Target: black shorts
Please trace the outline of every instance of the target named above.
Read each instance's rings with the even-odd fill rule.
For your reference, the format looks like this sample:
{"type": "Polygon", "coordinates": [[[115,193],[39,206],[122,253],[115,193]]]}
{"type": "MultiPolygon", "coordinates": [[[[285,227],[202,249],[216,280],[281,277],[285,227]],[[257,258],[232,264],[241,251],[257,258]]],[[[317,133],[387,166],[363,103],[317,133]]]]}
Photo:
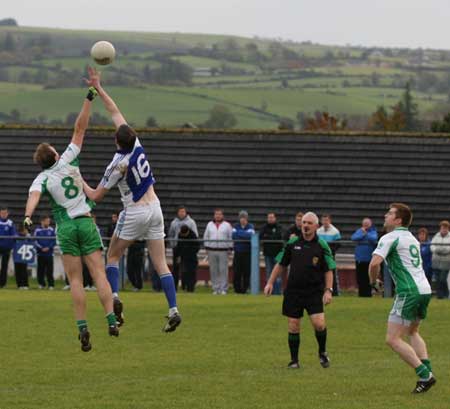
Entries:
{"type": "Polygon", "coordinates": [[[324,312],[323,299],[323,294],[317,293],[313,295],[308,296],[285,292],[284,295],[282,310],[282,314],[288,317],[293,318],[302,318],[305,308],[309,316],[315,314],[322,313],[324,312]]]}

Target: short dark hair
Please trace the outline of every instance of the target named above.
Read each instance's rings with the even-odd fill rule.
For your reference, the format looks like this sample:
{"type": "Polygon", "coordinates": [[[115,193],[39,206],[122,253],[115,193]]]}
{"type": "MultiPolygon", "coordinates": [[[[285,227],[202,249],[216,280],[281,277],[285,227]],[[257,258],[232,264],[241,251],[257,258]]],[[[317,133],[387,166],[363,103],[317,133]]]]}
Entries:
{"type": "Polygon", "coordinates": [[[137,135],[133,128],[126,124],[121,124],[123,125],[120,125],[115,134],[116,142],[120,147],[121,149],[132,150],[134,147],[137,135]]]}
{"type": "Polygon", "coordinates": [[[214,213],[217,212],[225,213],[224,212],[222,208],[215,208],[214,211],[214,213]]]}
{"type": "Polygon", "coordinates": [[[396,217],[401,219],[403,228],[404,227],[409,227],[411,224],[413,219],[413,215],[411,209],[406,204],[400,203],[391,203],[389,207],[391,208],[395,208],[396,210],[396,217]]]}
{"type": "Polygon", "coordinates": [[[4,206],[0,206],[0,211],[1,211],[5,210],[8,211],[8,207],[3,205],[4,206]]]}
{"type": "Polygon", "coordinates": [[[179,205],[177,208],[177,213],[178,211],[183,209],[187,211],[186,207],[183,205],[179,205]]]}
{"type": "Polygon", "coordinates": [[[39,165],[43,169],[47,169],[52,167],[56,162],[56,156],[54,151],[49,143],[40,143],[37,147],[34,153],[33,158],[34,162],[39,165]]]}
{"type": "Polygon", "coordinates": [[[50,219],[50,216],[47,214],[43,214],[40,219],[42,221],[48,219],[50,219]]]}
{"type": "Polygon", "coordinates": [[[329,218],[331,220],[332,218],[330,214],[328,213],[324,213],[326,214],[322,214],[321,217],[322,218],[329,218]]]}
{"type": "Polygon", "coordinates": [[[296,217],[303,217],[304,215],[305,214],[301,211],[298,211],[295,216],[296,217]]]}
{"type": "Polygon", "coordinates": [[[268,213],[267,211],[267,216],[270,216],[268,215],[273,214],[276,218],[277,216],[277,214],[273,211],[269,211],[268,213]]]}

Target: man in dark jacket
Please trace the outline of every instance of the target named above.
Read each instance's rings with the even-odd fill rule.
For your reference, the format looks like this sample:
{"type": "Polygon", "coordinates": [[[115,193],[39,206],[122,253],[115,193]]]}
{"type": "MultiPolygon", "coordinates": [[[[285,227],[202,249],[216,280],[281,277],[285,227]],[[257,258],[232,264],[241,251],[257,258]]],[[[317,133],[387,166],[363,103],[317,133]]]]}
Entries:
{"type": "Polygon", "coordinates": [[[40,290],[46,288],[46,281],[47,279],[48,290],[54,290],[54,279],[53,274],[54,266],[53,251],[56,244],[55,235],[55,230],[50,225],[51,218],[47,215],[44,215],[41,219],[41,226],[36,228],[34,232],[35,236],[39,237],[35,242],[37,250],[37,277],[40,290]]]}
{"type": "Polygon", "coordinates": [[[235,240],[234,245],[234,251],[233,268],[234,274],[233,283],[235,292],[238,293],[245,294],[249,288],[251,264],[251,250],[250,241],[251,237],[255,232],[253,225],[248,222],[248,213],[243,209],[239,214],[239,223],[237,223],[233,226],[232,235],[232,239],[235,240]]]}
{"type": "MultiPolygon", "coordinates": [[[[270,211],[267,215],[267,223],[260,229],[260,240],[264,243],[262,244],[265,263],[266,281],[269,279],[272,270],[276,263],[275,259],[279,252],[283,249],[283,245],[282,241],[283,237],[283,230],[281,225],[277,221],[276,214],[270,211]],[[277,240],[280,242],[264,242],[267,241],[275,241],[277,240]]],[[[281,295],[282,280],[281,277],[278,277],[274,284],[272,294],[281,295]]]]}
{"type": "MultiPolygon", "coordinates": [[[[15,244],[15,239],[4,238],[0,240],[0,254],[1,258],[0,281],[0,288],[5,287],[7,280],[7,273],[9,260],[11,252],[15,244]]],[[[15,227],[13,222],[8,218],[9,214],[8,210],[5,206],[0,209],[0,236],[15,236],[17,235],[15,227]]]]}
{"type": "Polygon", "coordinates": [[[368,270],[373,251],[374,251],[377,245],[378,235],[376,229],[372,224],[371,218],[364,218],[362,222],[362,227],[355,231],[351,237],[351,240],[356,242],[355,254],[356,268],[356,275],[358,287],[358,295],[361,297],[372,297],[372,290],[369,279],[368,270]]]}
{"type": "Polygon", "coordinates": [[[200,243],[194,240],[198,239],[198,237],[193,230],[192,230],[186,225],[182,225],[178,237],[177,251],[180,257],[181,270],[182,274],[182,288],[188,292],[195,292],[196,276],[198,263],[197,254],[200,248],[200,243]]]}
{"type": "Polygon", "coordinates": [[[287,241],[294,237],[301,237],[302,233],[301,230],[301,226],[302,222],[303,212],[299,212],[298,211],[295,217],[295,223],[288,228],[285,232],[283,238],[286,242],[287,241]]]}

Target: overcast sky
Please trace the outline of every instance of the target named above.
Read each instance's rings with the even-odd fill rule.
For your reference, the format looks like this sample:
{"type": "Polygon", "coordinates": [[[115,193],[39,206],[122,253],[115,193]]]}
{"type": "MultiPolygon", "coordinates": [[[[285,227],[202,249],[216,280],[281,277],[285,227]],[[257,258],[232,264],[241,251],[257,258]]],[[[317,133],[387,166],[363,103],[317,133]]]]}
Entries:
{"type": "Polygon", "coordinates": [[[114,30],[209,33],[241,35],[251,37],[256,36],[318,42],[326,44],[436,48],[450,49],[450,2],[446,0],[279,0],[80,0],[73,1],[60,0],[1,0],[0,17],[15,17],[20,25],[48,27],[114,30]]]}

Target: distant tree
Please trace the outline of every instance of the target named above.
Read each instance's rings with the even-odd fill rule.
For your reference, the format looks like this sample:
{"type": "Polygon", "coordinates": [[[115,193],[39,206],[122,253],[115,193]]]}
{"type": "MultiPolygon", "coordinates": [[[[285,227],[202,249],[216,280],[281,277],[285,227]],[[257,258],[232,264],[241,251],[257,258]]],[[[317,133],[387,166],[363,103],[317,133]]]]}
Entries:
{"type": "Polygon", "coordinates": [[[20,123],[21,118],[21,114],[19,110],[17,109],[12,109],[9,116],[10,117],[10,121],[13,123],[20,123]]]}
{"type": "Polygon", "coordinates": [[[297,121],[299,125],[300,130],[303,130],[306,126],[307,115],[303,112],[297,112],[296,117],[297,121]]]}
{"type": "Polygon", "coordinates": [[[305,130],[310,131],[322,131],[320,130],[329,131],[335,131],[342,130],[346,129],[347,124],[346,120],[342,120],[329,114],[328,112],[317,112],[314,117],[306,118],[305,130]]]}
{"type": "Polygon", "coordinates": [[[390,120],[389,115],[384,106],[380,105],[377,109],[372,115],[369,120],[369,129],[376,131],[384,131],[389,129],[390,125],[390,120]]]}
{"type": "Polygon", "coordinates": [[[281,82],[281,87],[284,88],[289,88],[289,84],[287,79],[285,78],[283,78],[281,82]]]}
{"type": "Polygon", "coordinates": [[[214,76],[218,75],[220,72],[219,68],[217,67],[211,67],[210,70],[211,75],[214,76]]]}
{"type": "Polygon", "coordinates": [[[18,26],[17,20],[16,20],[12,18],[5,18],[0,20],[0,26],[18,26]]]}
{"type": "Polygon", "coordinates": [[[288,118],[283,118],[279,121],[278,128],[280,130],[294,130],[295,126],[294,122],[292,119],[288,118]]]}
{"type": "Polygon", "coordinates": [[[405,85],[405,90],[402,96],[401,100],[398,105],[398,109],[402,112],[405,118],[405,126],[404,131],[413,131],[419,129],[418,112],[418,105],[414,101],[411,91],[411,86],[409,82],[405,85]]]}
{"type": "Polygon", "coordinates": [[[228,107],[221,105],[215,105],[210,111],[208,120],[201,127],[207,128],[224,129],[233,128],[237,124],[237,120],[233,113],[229,109],[228,107]]]}
{"type": "Polygon", "coordinates": [[[74,112],[69,112],[71,113],[68,113],[64,122],[65,125],[69,126],[73,126],[78,116],[78,113],[74,112]]]}
{"type": "Polygon", "coordinates": [[[14,52],[16,49],[16,43],[14,37],[11,33],[8,32],[5,37],[3,49],[8,52],[14,52]]]}
{"type": "Polygon", "coordinates": [[[146,121],[146,126],[150,128],[157,128],[159,126],[156,119],[152,116],[149,116],[146,121]]]}
{"type": "Polygon", "coordinates": [[[433,121],[431,124],[431,131],[434,132],[450,133],[450,113],[447,113],[444,117],[442,121],[433,121]]]}
{"type": "Polygon", "coordinates": [[[375,71],[371,73],[371,85],[375,87],[379,85],[380,83],[381,76],[375,71]]]}
{"type": "Polygon", "coordinates": [[[345,79],[344,81],[343,79],[341,86],[342,84],[342,87],[346,88],[351,87],[351,84],[349,80],[345,79]]]}

